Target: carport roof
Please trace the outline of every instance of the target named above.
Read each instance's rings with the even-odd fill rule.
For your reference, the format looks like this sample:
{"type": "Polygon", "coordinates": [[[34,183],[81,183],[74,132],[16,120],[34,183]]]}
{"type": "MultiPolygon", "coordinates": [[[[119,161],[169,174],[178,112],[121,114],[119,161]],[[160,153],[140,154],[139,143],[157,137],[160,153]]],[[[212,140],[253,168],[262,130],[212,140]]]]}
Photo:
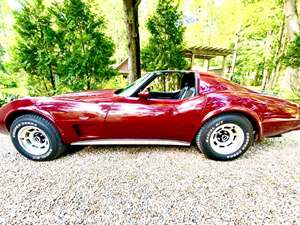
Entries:
{"type": "Polygon", "coordinates": [[[184,49],[184,53],[185,57],[190,58],[194,57],[195,58],[205,59],[209,59],[213,58],[217,56],[227,56],[231,54],[232,54],[232,50],[223,48],[212,47],[206,46],[195,46],[188,48],[184,49]]]}

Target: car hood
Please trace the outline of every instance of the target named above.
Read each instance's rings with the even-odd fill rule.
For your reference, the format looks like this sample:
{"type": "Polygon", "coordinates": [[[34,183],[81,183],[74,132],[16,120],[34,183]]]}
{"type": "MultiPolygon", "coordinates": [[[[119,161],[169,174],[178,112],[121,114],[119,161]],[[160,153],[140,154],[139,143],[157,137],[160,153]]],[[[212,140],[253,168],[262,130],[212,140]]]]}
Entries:
{"type": "Polygon", "coordinates": [[[107,101],[111,101],[116,95],[114,94],[115,90],[102,90],[98,91],[90,91],[74,93],[66,94],[52,97],[54,98],[52,99],[63,100],[72,100],[77,101],[92,102],[107,101]]]}

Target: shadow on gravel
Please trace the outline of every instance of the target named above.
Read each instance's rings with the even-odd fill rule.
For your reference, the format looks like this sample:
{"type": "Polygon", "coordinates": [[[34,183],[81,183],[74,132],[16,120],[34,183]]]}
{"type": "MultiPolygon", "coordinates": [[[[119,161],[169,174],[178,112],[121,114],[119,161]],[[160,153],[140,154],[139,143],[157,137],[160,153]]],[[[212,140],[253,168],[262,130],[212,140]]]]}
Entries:
{"type": "Polygon", "coordinates": [[[85,149],[87,146],[67,146],[67,148],[65,152],[64,151],[63,156],[76,154],[76,153],[81,151],[85,149]]]}
{"type": "Polygon", "coordinates": [[[202,153],[194,146],[187,147],[181,146],[175,146],[153,145],[113,145],[115,146],[109,145],[102,145],[98,146],[70,146],[68,147],[66,152],[64,153],[67,155],[72,155],[82,151],[87,151],[92,152],[94,151],[98,153],[113,152],[126,152],[130,154],[142,153],[153,152],[161,151],[172,152],[194,152],[196,151],[202,153]]]}
{"type": "MultiPolygon", "coordinates": [[[[195,145],[192,144],[190,147],[178,146],[151,145],[113,145],[115,146],[110,145],[90,146],[69,146],[64,155],[71,155],[79,153],[77,152],[85,151],[98,153],[115,152],[126,152],[130,154],[144,153],[159,152],[159,151],[164,152],[189,152],[194,154],[198,153],[202,154],[195,145]]],[[[261,151],[274,151],[275,146],[280,143],[285,142],[283,138],[278,138],[274,139],[266,139],[260,142],[254,144],[244,155],[248,158],[256,157],[257,154],[261,154],[261,151]]]]}
{"type": "MultiPolygon", "coordinates": [[[[145,153],[166,152],[172,153],[188,153],[193,155],[202,154],[193,143],[190,147],[178,146],[161,146],[157,145],[153,146],[149,145],[124,145],[114,146],[110,145],[102,146],[73,146],[68,149],[66,153],[67,155],[71,155],[75,154],[79,152],[87,152],[91,154],[115,152],[125,152],[132,155],[136,154],[145,153]]],[[[267,155],[272,154],[276,155],[288,150],[289,149],[299,148],[299,141],[298,137],[300,132],[291,134],[276,138],[267,138],[259,142],[254,143],[254,144],[240,159],[246,158],[247,159],[253,159],[258,157],[262,157],[267,154],[267,155]]]]}

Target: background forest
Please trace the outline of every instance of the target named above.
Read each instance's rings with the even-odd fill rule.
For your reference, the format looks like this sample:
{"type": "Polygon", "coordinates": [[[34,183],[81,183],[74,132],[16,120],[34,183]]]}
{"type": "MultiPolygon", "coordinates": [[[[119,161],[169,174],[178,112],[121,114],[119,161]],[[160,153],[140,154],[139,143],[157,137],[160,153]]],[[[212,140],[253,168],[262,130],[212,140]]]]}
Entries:
{"type": "MultiPolygon", "coordinates": [[[[142,72],[160,69],[185,69],[190,67],[190,62],[183,57],[182,49],[194,46],[209,46],[229,49],[233,52],[227,59],[225,63],[226,70],[224,76],[233,81],[261,91],[272,93],[290,99],[296,100],[300,98],[300,41],[298,12],[300,8],[300,3],[296,0],[180,0],[176,1],[164,0],[140,0],[137,5],[138,9],[139,31],[141,50],[141,62],[142,72]]],[[[119,74],[113,65],[121,62],[129,56],[126,17],[126,0],[26,0],[0,0],[0,105],[20,96],[53,95],[73,91],[124,87],[129,81],[119,74]]],[[[222,64],[222,59],[217,57],[210,61],[211,68],[222,64]]],[[[203,68],[203,61],[197,59],[195,63],[197,68],[203,68]]]]}

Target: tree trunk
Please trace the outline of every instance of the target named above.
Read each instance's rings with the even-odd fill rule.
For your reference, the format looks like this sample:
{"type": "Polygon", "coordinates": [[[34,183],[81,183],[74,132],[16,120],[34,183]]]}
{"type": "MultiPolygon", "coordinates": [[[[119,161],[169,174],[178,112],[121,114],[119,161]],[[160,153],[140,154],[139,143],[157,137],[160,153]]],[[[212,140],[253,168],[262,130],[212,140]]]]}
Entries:
{"type": "Polygon", "coordinates": [[[87,90],[91,90],[91,80],[89,76],[87,76],[87,90]]]}
{"type": "Polygon", "coordinates": [[[253,86],[258,86],[259,84],[260,76],[260,72],[258,69],[255,71],[254,82],[253,86]]]}
{"type": "Polygon", "coordinates": [[[52,86],[52,88],[55,92],[56,90],[56,84],[55,77],[53,73],[52,65],[49,65],[50,77],[50,82],[52,86]]]}
{"type": "Polygon", "coordinates": [[[264,64],[263,75],[262,86],[262,90],[263,92],[266,88],[267,83],[269,79],[269,65],[268,65],[272,51],[272,41],[271,39],[272,31],[268,31],[267,34],[265,45],[265,49],[264,64]]]}
{"type": "MultiPolygon", "coordinates": [[[[284,7],[284,13],[286,22],[288,38],[289,41],[292,41],[298,33],[299,33],[300,29],[298,18],[296,0],[285,0],[284,7]]],[[[292,76],[296,74],[298,72],[297,70],[287,66],[285,76],[281,85],[281,90],[283,91],[287,90],[291,90],[291,83],[290,81],[292,76]]]]}
{"type": "Polygon", "coordinates": [[[123,0],[124,5],[124,9],[126,18],[127,32],[128,41],[129,57],[128,64],[129,62],[129,75],[128,79],[129,83],[131,83],[141,76],[140,50],[139,24],[138,19],[138,7],[140,3],[140,0],[123,0]]]}
{"type": "Polygon", "coordinates": [[[268,68],[266,68],[266,62],[264,63],[263,78],[261,86],[262,91],[264,91],[266,89],[266,85],[268,80],[269,75],[268,68]]]}
{"type": "Polygon", "coordinates": [[[279,69],[281,68],[280,61],[285,51],[286,45],[287,39],[286,41],[285,26],[285,18],[283,18],[282,24],[280,28],[280,33],[278,41],[278,46],[275,53],[273,60],[273,68],[272,70],[270,79],[268,83],[268,88],[271,90],[273,87],[277,79],[277,75],[279,75],[279,69]]]}
{"type": "Polygon", "coordinates": [[[279,62],[276,67],[276,68],[273,80],[272,79],[270,86],[271,84],[271,88],[273,88],[274,85],[277,84],[280,76],[281,65],[279,62]]]}
{"type": "Polygon", "coordinates": [[[300,28],[298,18],[297,7],[296,0],[285,0],[284,9],[284,13],[285,15],[287,28],[288,32],[288,36],[290,40],[293,40],[294,36],[300,32],[300,28]]]}
{"type": "Polygon", "coordinates": [[[237,59],[238,44],[239,40],[238,32],[236,32],[234,36],[234,47],[233,51],[232,60],[230,71],[230,80],[234,72],[237,59]]]}

